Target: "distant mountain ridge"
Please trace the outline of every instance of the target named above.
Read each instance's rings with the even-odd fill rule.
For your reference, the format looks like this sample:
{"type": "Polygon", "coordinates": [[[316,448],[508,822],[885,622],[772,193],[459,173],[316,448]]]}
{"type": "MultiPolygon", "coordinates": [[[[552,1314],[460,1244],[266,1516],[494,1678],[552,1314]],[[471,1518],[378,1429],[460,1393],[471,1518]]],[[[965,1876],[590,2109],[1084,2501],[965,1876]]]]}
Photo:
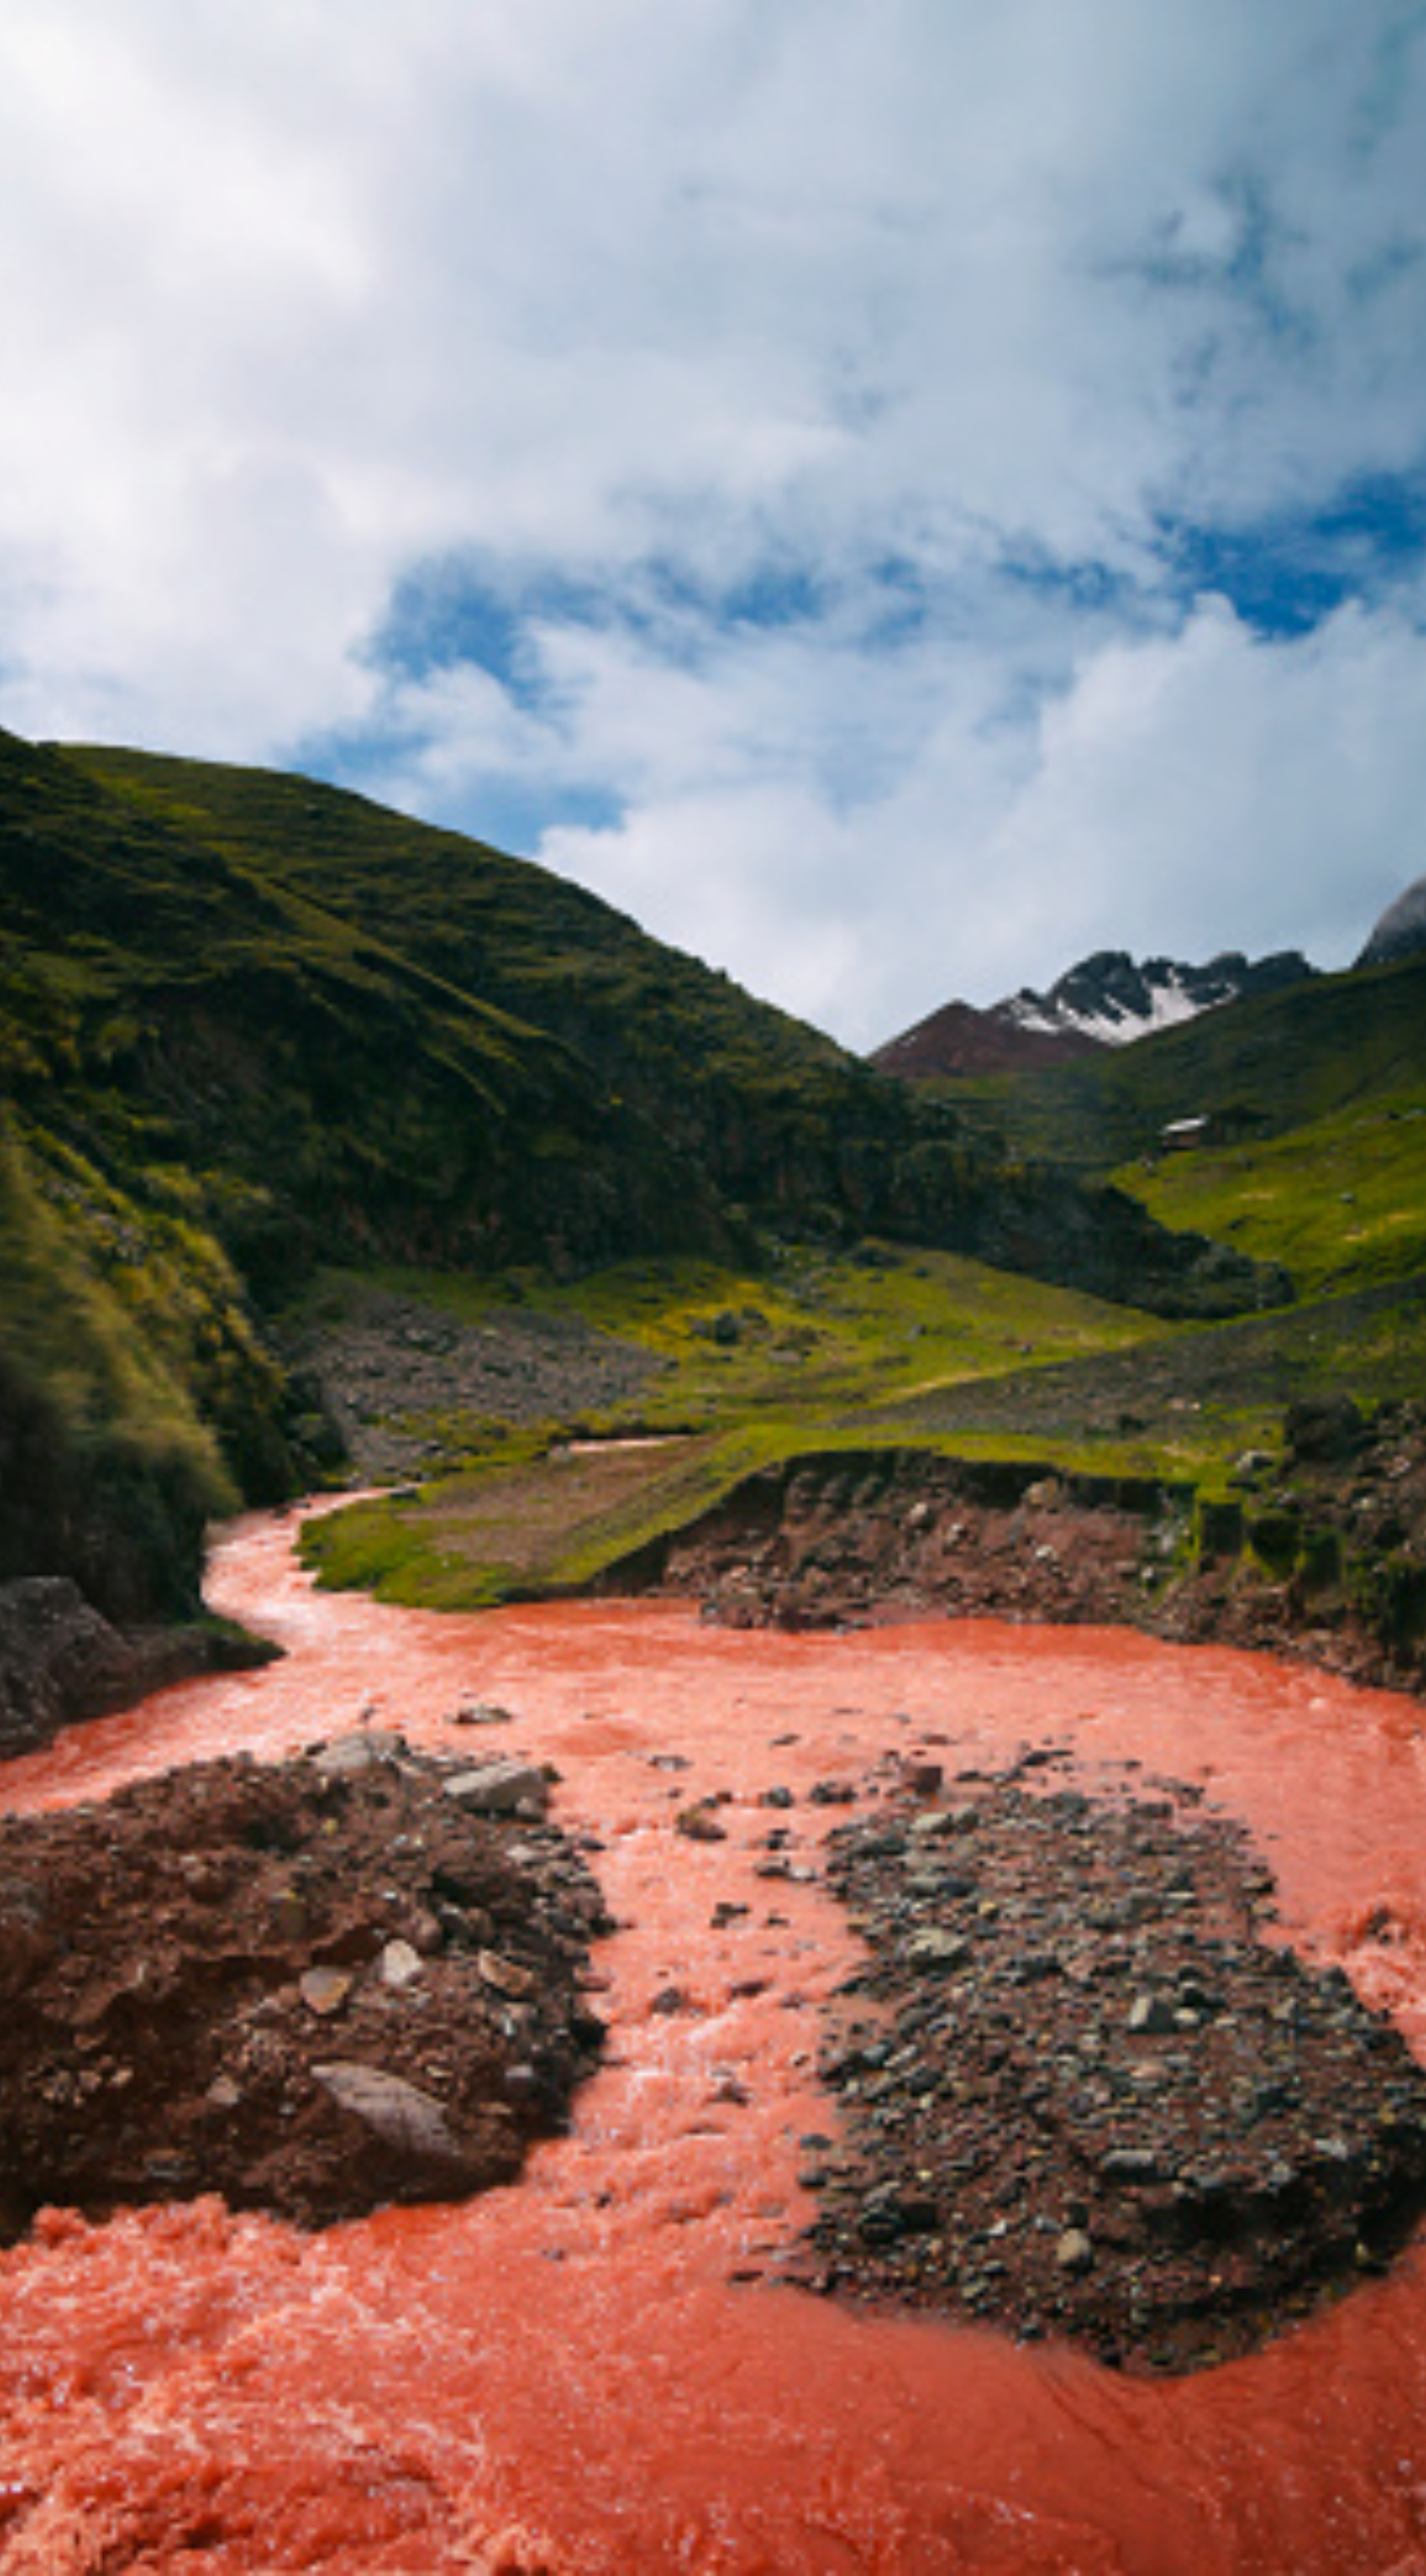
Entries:
{"type": "MultiPolygon", "coordinates": [[[[1127,951],[1103,950],[1080,962],[1042,994],[1026,987],[985,1011],[954,1001],[873,1052],[869,1060],[880,1071],[911,1081],[1018,1070],[1126,1044],[1235,1000],[1280,990],[1311,978],[1317,971],[1299,951],[1281,951],[1252,962],[1240,952],[1223,952],[1198,967],[1158,956],[1138,963],[1127,951]]],[[[1426,884],[1423,880],[1423,922],[1426,918],[1426,884]]]]}

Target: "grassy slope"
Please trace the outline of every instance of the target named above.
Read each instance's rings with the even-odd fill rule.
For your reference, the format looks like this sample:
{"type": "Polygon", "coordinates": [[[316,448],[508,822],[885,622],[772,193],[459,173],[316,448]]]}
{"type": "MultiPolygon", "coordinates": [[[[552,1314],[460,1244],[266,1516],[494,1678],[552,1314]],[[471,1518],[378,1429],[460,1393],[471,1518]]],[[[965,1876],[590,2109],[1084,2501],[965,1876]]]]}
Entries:
{"type": "MultiPolygon", "coordinates": [[[[875,1120],[881,1086],[829,1039],[743,993],[725,977],[654,941],[615,909],[537,866],[301,778],[115,751],[77,750],[67,757],[137,809],[176,824],[218,854],[369,946],[374,933],[411,968],[452,988],[493,1023],[541,1033],[570,1056],[604,1126],[629,1159],[642,1153],[656,1166],[655,1193],[666,1196],[664,1240],[675,1241],[678,1209],[695,1217],[701,1184],[709,1208],[718,1197],[798,1200],[818,1172],[830,1187],[845,1159],[838,1140],[875,1120]]],[[[544,1124],[543,1152],[591,1151],[592,1120],[569,1101],[544,1124]]],[[[710,1225],[686,1224],[684,1243],[711,1236],[710,1225]]]]}
{"type": "Polygon", "coordinates": [[[540,868],[297,777],[90,749],[66,755],[76,774],[248,882],[267,908],[266,949],[294,922],[343,966],[324,972],[318,1021],[289,987],[279,1013],[300,1031],[295,1063],[274,1067],[270,1008],[262,1084],[288,1073],[282,1150],[302,1156],[299,1200],[359,1253],[489,1268],[531,1259],[588,1266],[637,1250],[746,1248],[754,1231],[786,1237],[874,1232],[928,1242],[1164,1312],[1239,1312],[1263,1290],[1244,1261],[1165,1234],[1125,1197],[970,1151],[952,1110],[909,1092],[694,960],[663,947],[610,907],[540,868]],[[438,1079],[457,1052],[473,1083],[464,1111],[438,1079]],[[299,1089],[315,1062],[323,1078],[320,1116],[299,1089]]]}
{"type": "MultiPolygon", "coordinates": [[[[642,1542],[694,1515],[745,1474],[807,1448],[866,1443],[865,1412],[933,1388],[1030,1375],[1084,1353],[1130,1350],[1166,1331],[1156,1320],[943,1253],[879,1247],[874,1260],[802,1250],[756,1278],[691,1261],[630,1263],[557,1291],[526,1281],[526,1295],[645,1346],[664,1363],[664,1374],[620,1414],[517,1431],[452,1418],[434,1426],[462,1466],[409,1498],[364,1503],[311,1525],[306,1549],[327,1582],[368,1585],[390,1600],[457,1608],[579,1583],[642,1542]],[[569,1447],[574,1429],[665,1435],[658,1445],[569,1447]],[[711,1337],[719,1316],[737,1318],[738,1340],[722,1346],[711,1337]]],[[[499,1314],[496,1286],[403,1274],[387,1283],[471,1318],[499,1314]]],[[[936,1437],[903,1425],[896,1437],[936,1437]]]]}
{"type": "Polygon", "coordinates": [[[1128,1171],[1119,1176],[1165,1224],[1197,1227],[1231,1241],[1256,1257],[1285,1261],[1303,1295],[1318,1296],[1426,1270],[1426,1085],[1425,1079],[1415,1091],[1343,1109],[1267,1141],[1174,1155],[1149,1172],[1128,1171]]]}
{"type": "Polygon", "coordinates": [[[1190,1477],[1217,1491],[1244,1450],[1274,1448],[1284,1407],[1300,1396],[1348,1393],[1364,1404],[1417,1395],[1426,1383],[1426,1077],[1426,974],[1400,969],[1243,1007],[1251,1025],[1234,1034],[1233,1015],[1137,1047],[1111,1067],[1139,1133],[1157,1133],[1161,1110],[1238,1097],[1246,1065],[1266,1066],[1289,1003],[1288,1073],[1271,1093],[1289,1127],[1275,1138],[1127,1167],[1116,1176],[1168,1223],[1198,1227],[1293,1267],[1302,1293],[1297,1307],[1268,1317],[1174,1329],[939,1257],[896,1258],[885,1274],[822,1262],[775,1303],[762,1283],[685,1279],[680,1300],[658,1273],[621,1272],[577,1292],[588,1319],[647,1340],[676,1364],[648,1418],[699,1422],[699,1436],[678,1449],[560,1467],[567,1517],[547,1515],[558,1480],[526,1447],[505,1469],[489,1454],[475,1476],[392,1513],[371,1505],[359,1522],[330,1524],[317,1544],[331,1579],[380,1579],[400,1598],[459,1601],[571,1581],[703,1506],[744,1472],[802,1447],[903,1440],[1113,1472],[1190,1477]],[[688,1338],[689,1321],[751,1298],[773,1328],[722,1354],[688,1338]]]}

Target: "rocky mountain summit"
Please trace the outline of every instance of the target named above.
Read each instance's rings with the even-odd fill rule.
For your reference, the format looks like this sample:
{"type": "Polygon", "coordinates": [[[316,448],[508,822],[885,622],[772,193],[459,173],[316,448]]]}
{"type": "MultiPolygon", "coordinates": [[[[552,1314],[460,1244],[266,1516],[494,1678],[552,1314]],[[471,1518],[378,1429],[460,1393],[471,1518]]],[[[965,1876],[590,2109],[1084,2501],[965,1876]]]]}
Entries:
{"type": "Polygon", "coordinates": [[[954,1001],[874,1052],[870,1060],[879,1070],[913,1080],[952,1075],[1009,1071],[1127,1043],[1235,1000],[1279,990],[1308,979],[1316,971],[1299,951],[1281,951],[1252,962],[1240,952],[1223,952],[1199,967],[1157,956],[1137,963],[1127,951],[1104,949],[1081,961],[1042,993],[1026,986],[984,1012],[954,1001]]]}
{"type": "Polygon", "coordinates": [[[1389,965],[1426,952],[1426,874],[1415,880],[1381,915],[1355,963],[1358,968],[1389,965]]]}

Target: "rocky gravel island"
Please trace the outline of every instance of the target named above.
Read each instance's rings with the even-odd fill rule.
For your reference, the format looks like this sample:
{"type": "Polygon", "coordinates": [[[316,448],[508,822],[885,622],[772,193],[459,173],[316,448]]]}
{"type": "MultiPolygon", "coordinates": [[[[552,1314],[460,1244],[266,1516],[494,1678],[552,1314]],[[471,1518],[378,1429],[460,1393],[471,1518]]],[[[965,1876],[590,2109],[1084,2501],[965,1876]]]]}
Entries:
{"type": "Polygon", "coordinates": [[[1020,1765],[1034,1779],[961,1777],[948,1792],[904,1793],[831,1836],[827,1873],[872,1955],[851,1981],[821,2068],[842,2112],[841,2135],[812,2139],[805,2181],[822,2203],[798,2277],[829,2294],[888,2301],[1082,2343],[1111,2365],[1182,2372],[1248,2350],[1389,2262],[1426,2204],[1426,2078],[1393,2026],[1362,2003],[1340,1969],[1318,1970],[1263,1932],[1273,1913],[1273,1878],[1234,1822],[1204,1813],[1193,1788],[1118,1796],[1043,1785],[1059,1756],[1041,1750],[1020,1765]]]}

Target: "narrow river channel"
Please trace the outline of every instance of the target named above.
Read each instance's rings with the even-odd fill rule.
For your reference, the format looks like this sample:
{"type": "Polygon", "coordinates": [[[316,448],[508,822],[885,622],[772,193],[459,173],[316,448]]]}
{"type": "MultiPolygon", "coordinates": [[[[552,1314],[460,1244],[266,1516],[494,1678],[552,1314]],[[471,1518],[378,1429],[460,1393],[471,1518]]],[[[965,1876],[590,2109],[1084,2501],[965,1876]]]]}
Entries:
{"type": "Polygon", "coordinates": [[[819,2006],[856,1963],[855,1942],[817,1880],[753,1874],[770,1821],[790,1824],[799,1868],[836,1818],[805,1793],[922,1745],[950,1768],[1001,1765],[1029,1745],[1067,1746],[1086,1785],[1108,1765],[1203,1783],[1211,1802],[1248,1822],[1278,1877],[1285,1931],[1317,1959],[1338,1962],[1426,2054],[1426,1722],[1417,1706],[1253,1657],[1159,1645],[1125,1633],[934,1622],[822,1637],[720,1632],[681,1607],[600,1603],[439,1618],[313,1592],[293,1560],[291,1523],[264,1518],[227,1532],[211,1566],[213,1603],[280,1638],[288,1656],[268,1670],[178,1687],[7,1768],[0,1795],[22,1812],[100,1797],[126,1778],[241,1747],[272,1758],[372,1718],[442,1751],[523,1750],[558,1766],[557,1819],[600,1840],[597,1866],[621,1929],[596,1952],[611,2046],[566,2138],[540,2149],[520,2184],[472,2204],[393,2212],[313,2238],[210,2202],[144,2211],[95,2228],[57,2211],[0,2261],[0,2568],[6,2576],[172,2576],[172,2571],[385,2571],[387,2576],[620,2576],[1127,2570],[1139,2576],[1426,2572],[1426,2248],[1257,2357],[1181,2380],[1125,2379],[1065,2350],[931,2324],[861,2317],[776,2282],[777,2250],[810,2214],[798,2141],[836,2121],[814,2073],[819,2006]],[[726,1790],[726,1842],[702,1845],[674,1834],[678,1807],[726,1790]],[[475,1699],[516,1712],[496,1738],[453,1732],[451,1712],[475,1699]],[[795,1793],[783,1818],[756,1803],[772,1784],[795,1793]]]}

